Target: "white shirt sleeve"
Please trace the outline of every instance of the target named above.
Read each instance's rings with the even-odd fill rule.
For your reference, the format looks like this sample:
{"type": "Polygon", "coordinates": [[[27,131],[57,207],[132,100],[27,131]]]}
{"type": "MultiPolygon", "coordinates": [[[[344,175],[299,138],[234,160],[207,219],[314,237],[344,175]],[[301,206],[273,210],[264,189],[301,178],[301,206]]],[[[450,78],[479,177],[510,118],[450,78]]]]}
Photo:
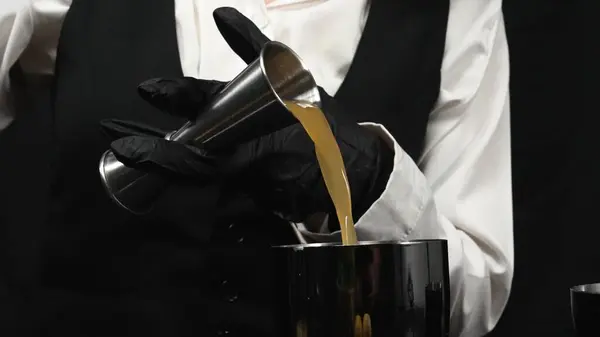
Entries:
{"type": "Polygon", "coordinates": [[[11,91],[9,73],[12,68],[18,61],[26,74],[51,74],[53,70],[57,44],[63,20],[72,0],[12,0],[0,4],[0,131],[7,127],[16,115],[10,105],[10,95],[11,91]]]}
{"type": "MultiPolygon", "coordinates": [[[[514,268],[509,107],[509,71],[508,50],[500,0],[480,1],[452,1],[442,73],[441,90],[437,106],[430,116],[424,153],[416,164],[381,125],[365,124],[382,134],[395,149],[394,167],[385,191],[355,225],[360,240],[407,240],[440,238],[448,240],[451,288],[451,337],[481,337],[495,326],[508,300],[514,268]]],[[[339,238],[339,233],[319,234],[303,231],[303,235],[313,240],[328,241],[339,238]]]]}

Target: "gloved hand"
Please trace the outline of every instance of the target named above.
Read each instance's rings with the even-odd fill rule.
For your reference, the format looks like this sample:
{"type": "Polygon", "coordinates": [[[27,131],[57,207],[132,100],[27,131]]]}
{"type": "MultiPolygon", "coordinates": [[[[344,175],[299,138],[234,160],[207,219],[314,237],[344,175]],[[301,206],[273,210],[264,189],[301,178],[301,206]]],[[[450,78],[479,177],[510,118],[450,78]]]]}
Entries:
{"type": "MultiPolygon", "coordinates": [[[[111,148],[117,158],[126,165],[138,169],[192,179],[201,185],[221,178],[223,182],[247,192],[259,203],[293,221],[301,221],[314,212],[336,213],[324,183],[316,157],[313,143],[299,123],[244,144],[232,144],[232,148],[225,153],[212,153],[196,148],[164,140],[165,132],[130,122],[112,120],[103,122],[104,130],[118,140],[112,141],[111,148]]],[[[320,89],[323,110],[340,147],[351,189],[355,221],[359,218],[384,191],[393,164],[393,151],[377,135],[353,122],[344,118],[346,114],[333,98],[320,89]]],[[[221,82],[189,78],[172,79],[155,79],[142,83],[139,87],[139,94],[151,104],[165,112],[195,120],[197,112],[224,86],[221,82]]],[[[257,58],[263,45],[269,41],[252,22],[233,8],[220,8],[214,11],[215,21],[221,33],[233,50],[248,64],[257,58]]],[[[329,218],[336,220],[335,215],[329,218]]]]}

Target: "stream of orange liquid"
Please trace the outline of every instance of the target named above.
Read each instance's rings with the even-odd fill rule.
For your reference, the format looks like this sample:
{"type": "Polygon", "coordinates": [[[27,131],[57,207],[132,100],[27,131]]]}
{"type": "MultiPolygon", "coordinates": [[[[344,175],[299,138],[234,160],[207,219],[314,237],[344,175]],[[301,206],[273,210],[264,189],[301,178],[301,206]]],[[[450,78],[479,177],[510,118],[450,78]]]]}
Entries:
{"type": "Polygon", "coordinates": [[[337,142],[333,134],[329,124],[325,116],[319,107],[313,105],[289,101],[284,101],[285,104],[288,109],[302,125],[312,140],[315,145],[316,154],[325,183],[331,198],[335,207],[341,230],[342,242],[345,245],[350,245],[357,244],[357,238],[352,213],[352,208],[350,188],[342,156],[337,142]]]}

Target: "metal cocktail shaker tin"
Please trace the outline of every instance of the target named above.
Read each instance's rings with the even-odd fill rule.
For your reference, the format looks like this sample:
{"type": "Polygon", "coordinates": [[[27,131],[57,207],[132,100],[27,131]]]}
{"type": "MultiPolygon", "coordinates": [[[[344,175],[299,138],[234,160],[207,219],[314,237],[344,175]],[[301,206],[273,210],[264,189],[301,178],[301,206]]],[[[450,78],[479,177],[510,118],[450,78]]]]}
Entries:
{"type": "Polygon", "coordinates": [[[273,247],[277,297],[277,304],[274,309],[278,319],[281,336],[313,337],[446,337],[449,333],[449,296],[450,292],[447,242],[443,240],[426,240],[407,242],[366,242],[347,246],[329,243],[273,247]]]}

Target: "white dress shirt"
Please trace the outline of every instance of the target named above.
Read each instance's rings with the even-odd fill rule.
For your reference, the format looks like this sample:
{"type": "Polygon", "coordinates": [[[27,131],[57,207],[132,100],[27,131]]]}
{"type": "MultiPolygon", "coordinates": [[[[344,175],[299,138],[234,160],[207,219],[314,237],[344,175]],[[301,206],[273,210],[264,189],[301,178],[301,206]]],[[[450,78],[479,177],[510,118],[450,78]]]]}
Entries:
{"type": "MultiPolygon", "coordinates": [[[[491,330],[498,320],[508,299],[514,267],[512,216],[509,105],[509,68],[507,44],[500,0],[451,0],[450,12],[439,99],[435,109],[431,112],[423,155],[416,163],[401,148],[383,126],[365,121],[364,125],[378,132],[395,150],[394,168],[384,193],[355,225],[360,240],[406,240],[432,238],[448,239],[451,286],[451,336],[478,337],[491,330]]],[[[360,38],[368,11],[368,0],[275,0],[266,5],[264,0],[175,0],[177,36],[183,73],[187,76],[227,81],[246,66],[229,48],[218,32],[212,17],[214,8],[225,6],[235,7],[256,23],[269,38],[286,43],[302,57],[320,85],[330,94],[335,94],[347,72],[360,38]]],[[[52,73],[61,24],[72,0],[11,0],[0,3],[0,129],[6,127],[15,116],[8,103],[10,92],[9,70],[17,61],[29,75],[52,73]]],[[[339,239],[339,233],[308,233],[304,228],[303,235],[319,240],[339,239]]]]}

